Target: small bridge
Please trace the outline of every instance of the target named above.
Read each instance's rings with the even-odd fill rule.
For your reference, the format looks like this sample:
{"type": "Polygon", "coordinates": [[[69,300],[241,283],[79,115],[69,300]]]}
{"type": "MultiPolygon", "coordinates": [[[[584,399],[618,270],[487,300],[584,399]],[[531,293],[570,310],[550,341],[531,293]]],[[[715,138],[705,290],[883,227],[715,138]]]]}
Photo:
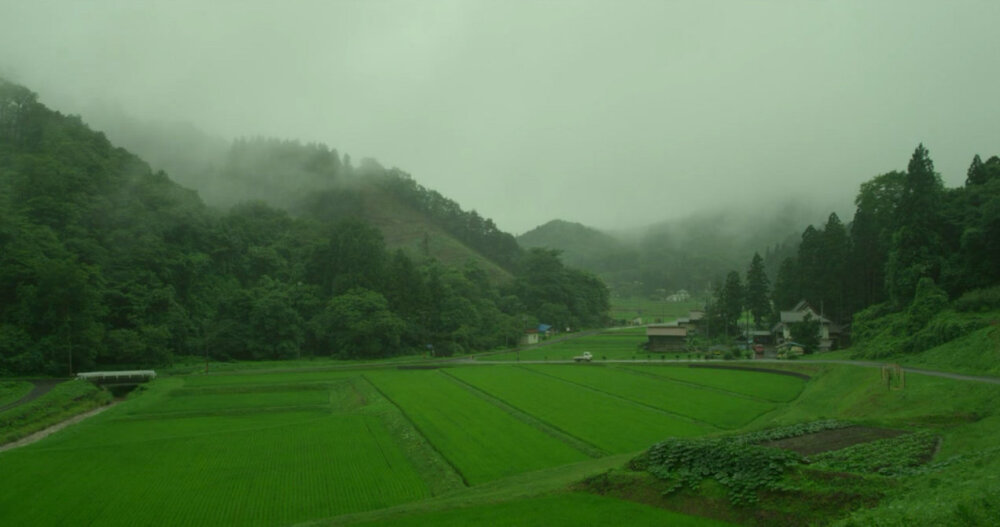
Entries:
{"type": "Polygon", "coordinates": [[[129,371],[111,371],[81,372],[77,374],[77,378],[89,381],[102,386],[129,386],[141,384],[155,379],[157,374],[154,370],[133,370],[129,371]]]}

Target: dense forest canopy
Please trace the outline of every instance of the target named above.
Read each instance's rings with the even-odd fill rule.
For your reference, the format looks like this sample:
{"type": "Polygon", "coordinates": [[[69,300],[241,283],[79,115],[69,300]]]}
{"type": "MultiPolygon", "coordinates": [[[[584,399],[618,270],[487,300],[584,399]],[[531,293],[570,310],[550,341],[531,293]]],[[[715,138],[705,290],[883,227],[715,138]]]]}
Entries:
{"type": "MultiPolygon", "coordinates": [[[[927,149],[921,144],[915,149],[905,171],[892,171],[875,177],[861,185],[855,201],[856,209],[852,220],[846,225],[834,212],[821,227],[810,225],[803,231],[795,253],[781,260],[771,293],[759,277],[759,255],[755,255],[747,274],[757,280],[744,290],[736,308],[729,305],[741,289],[730,286],[730,279],[715,292],[711,313],[727,322],[717,327],[735,329],[734,309],[745,307],[753,311],[758,328],[774,320],[780,310],[786,310],[803,300],[837,323],[857,326],[856,336],[865,339],[871,322],[891,313],[910,313],[910,318],[896,331],[900,337],[918,331],[930,320],[928,314],[914,315],[933,303],[938,312],[951,299],[1000,284],[1000,157],[993,156],[984,161],[976,154],[970,164],[964,186],[945,188],[927,149]],[[774,306],[768,317],[760,316],[769,294],[774,306]]],[[[993,297],[977,293],[977,298],[993,297]]]]}
{"type": "Polygon", "coordinates": [[[415,183],[403,173],[365,162],[359,168],[324,146],[263,139],[236,142],[220,171],[258,191],[285,202],[291,212],[259,200],[243,201],[223,212],[205,205],[194,191],[187,190],[76,118],[47,109],[29,89],[0,80],[0,374],[63,373],[89,368],[165,364],[184,354],[223,359],[271,359],[306,356],[381,357],[417,351],[448,354],[493,347],[517,340],[527,326],[541,322],[570,327],[601,325],[609,308],[606,286],[589,274],[565,267],[554,253],[522,250],[490,221],[415,183]],[[424,210],[446,229],[515,274],[507,283],[497,283],[473,263],[457,267],[387,249],[381,231],[351,212],[352,186],[333,183],[347,178],[384,188],[424,210]]]}

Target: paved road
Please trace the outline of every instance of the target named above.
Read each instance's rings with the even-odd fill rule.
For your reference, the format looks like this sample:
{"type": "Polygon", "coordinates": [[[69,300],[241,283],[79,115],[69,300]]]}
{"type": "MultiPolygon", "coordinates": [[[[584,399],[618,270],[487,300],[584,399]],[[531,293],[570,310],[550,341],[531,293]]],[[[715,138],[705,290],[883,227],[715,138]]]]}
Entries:
{"type": "MultiPolygon", "coordinates": [[[[976,376],[917,368],[904,366],[901,369],[906,372],[965,381],[980,382],[994,384],[1000,384],[1000,377],[982,376],[976,376]]],[[[803,363],[817,363],[844,364],[865,367],[883,367],[887,363],[865,361],[843,360],[828,360],[818,359],[814,360],[803,361],[803,363]]],[[[773,362],[783,362],[775,360],[773,362]]]]}

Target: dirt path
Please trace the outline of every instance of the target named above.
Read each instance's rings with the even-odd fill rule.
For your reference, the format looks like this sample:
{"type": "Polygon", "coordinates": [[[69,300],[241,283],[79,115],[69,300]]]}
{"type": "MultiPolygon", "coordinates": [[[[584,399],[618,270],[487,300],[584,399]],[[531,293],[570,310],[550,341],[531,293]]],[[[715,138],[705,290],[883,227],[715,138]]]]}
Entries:
{"type": "Polygon", "coordinates": [[[34,443],[50,435],[63,429],[100,413],[118,404],[118,400],[110,404],[79,414],[61,422],[34,433],[17,441],[0,446],[0,452],[2,452],[34,443]]]}
{"type": "Polygon", "coordinates": [[[0,411],[4,411],[9,409],[32,401],[43,395],[52,389],[56,385],[67,379],[28,379],[28,382],[32,382],[34,386],[30,392],[20,399],[2,406],[0,406],[0,411]]]}

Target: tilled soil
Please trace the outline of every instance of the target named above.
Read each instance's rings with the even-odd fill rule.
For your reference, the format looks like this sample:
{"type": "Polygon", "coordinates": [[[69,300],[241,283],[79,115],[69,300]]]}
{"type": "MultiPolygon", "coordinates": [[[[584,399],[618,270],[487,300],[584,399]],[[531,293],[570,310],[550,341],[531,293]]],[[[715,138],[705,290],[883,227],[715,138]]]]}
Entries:
{"type": "Polygon", "coordinates": [[[762,443],[763,446],[768,446],[791,450],[803,455],[810,455],[830,451],[838,450],[858,444],[883,439],[896,437],[905,434],[905,431],[892,429],[860,426],[853,426],[849,427],[827,430],[807,435],[762,443]]]}

